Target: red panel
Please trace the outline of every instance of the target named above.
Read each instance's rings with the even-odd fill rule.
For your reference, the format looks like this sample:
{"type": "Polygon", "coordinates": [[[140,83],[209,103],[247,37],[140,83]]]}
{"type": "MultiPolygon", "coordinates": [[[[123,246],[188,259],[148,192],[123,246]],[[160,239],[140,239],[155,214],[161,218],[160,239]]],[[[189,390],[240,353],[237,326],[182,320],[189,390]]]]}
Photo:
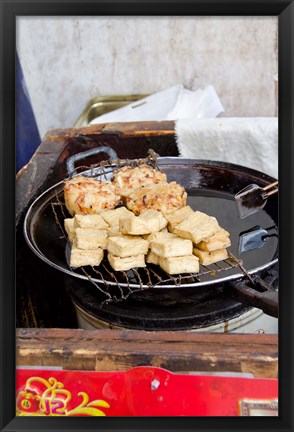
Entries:
{"type": "Polygon", "coordinates": [[[278,415],[277,409],[278,399],[278,379],[243,378],[203,375],[176,374],[160,368],[148,367],[137,367],[127,371],[115,372],[100,372],[18,369],[16,374],[17,384],[17,415],[85,416],[201,416],[278,415]]]}

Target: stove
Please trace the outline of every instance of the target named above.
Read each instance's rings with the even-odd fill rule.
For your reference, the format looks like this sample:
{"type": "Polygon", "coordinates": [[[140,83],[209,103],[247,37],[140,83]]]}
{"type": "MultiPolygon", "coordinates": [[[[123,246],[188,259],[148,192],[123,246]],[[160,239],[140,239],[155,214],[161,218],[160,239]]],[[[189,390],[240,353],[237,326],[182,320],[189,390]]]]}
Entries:
{"type": "Polygon", "coordinates": [[[103,328],[116,329],[133,329],[151,331],[157,330],[176,331],[210,332],[259,333],[278,333],[278,319],[266,315],[259,309],[245,306],[232,298],[221,287],[207,288],[205,295],[197,295],[197,300],[178,301],[178,297],[173,301],[169,294],[166,300],[162,294],[156,303],[153,296],[149,301],[146,295],[147,291],[132,294],[125,300],[103,304],[103,298],[97,288],[87,283],[78,283],[70,278],[65,278],[65,286],[74,306],[79,327],[86,330],[103,328]]]}
{"type": "MultiPolygon", "coordinates": [[[[60,273],[48,265],[42,266],[39,259],[27,257],[22,254],[21,261],[25,261],[23,273],[19,272],[19,276],[23,275],[27,283],[18,285],[22,292],[18,299],[18,314],[21,327],[25,327],[22,322],[22,300],[25,299],[28,303],[35,303],[37,297],[38,304],[34,311],[37,315],[36,319],[37,325],[43,310],[54,315],[45,319],[53,327],[72,327],[76,326],[82,328],[121,328],[151,331],[153,330],[209,332],[253,332],[277,333],[277,319],[264,314],[261,310],[236,301],[222,285],[205,287],[195,298],[188,296],[186,290],[179,300],[179,291],[175,299],[171,293],[166,297],[164,288],[148,299],[148,291],[134,293],[122,301],[108,303],[101,300],[99,291],[95,285],[80,279],[74,281],[72,277],[60,273]],[[76,313],[76,323],[56,323],[56,316],[61,316],[66,309],[65,317],[68,313],[70,303],[76,313]],[[45,280],[49,289],[45,294],[44,286],[36,287],[38,279],[45,280]],[[29,288],[30,298],[26,299],[26,287],[30,285],[30,281],[34,282],[34,289],[29,288]],[[34,267],[33,262],[38,266],[38,270],[33,275],[29,269],[34,267]],[[62,280],[63,291],[55,281],[62,280]]],[[[66,158],[68,152],[68,148],[59,156],[56,166],[50,172],[49,182],[43,182],[38,191],[37,195],[65,177],[64,168],[66,158]]],[[[215,181],[212,173],[208,181],[215,181]]],[[[194,177],[188,180],[194,186],[194,177]]],[[[138,157],[138,154],[128,156],[133,158],[138,157]]],[[[203,170],[208,170],[204,165],[203,170]]],[[[28,208],[24,206],[22,211],[28,208]]],[[[224,181],[228,181],[223,177],[224,181]]]]}

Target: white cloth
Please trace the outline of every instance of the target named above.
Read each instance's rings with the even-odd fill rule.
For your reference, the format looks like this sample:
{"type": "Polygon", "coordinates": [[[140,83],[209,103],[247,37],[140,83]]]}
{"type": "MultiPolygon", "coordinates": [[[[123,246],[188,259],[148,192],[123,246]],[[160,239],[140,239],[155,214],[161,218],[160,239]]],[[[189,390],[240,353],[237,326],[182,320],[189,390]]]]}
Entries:
{"type": "Polygon", "coordinates": [[[227,162],[240,165],[263,172],[275,178],[278,178],[278,118],[272,118],[254,117],[252,118],[206,118],[202,119],[194,118],[177,120],[175,126],[177,143],[180,156],[188,158],[211,160],[227,162]]]}
{"type": "Polygon", "coordinates": [[[177,119],[194,117],[198,118],[215,117],[225,110],[224,109],[212,85],[193,91],[184,88],[183,85],[179,84],[171,87],[126,105],[126,106],[102,115],[91,120],[90,124],[104,123],[109,122],[121,122],[152,121],[175,120],[177,119]]]}
{"type": "Polygon", "coordinates": [[[225,110],[213,86],[209,85],[203,89],[199,88],[197,91],[193,91],[183,88],[178,97],[174,108],[170,111],[166,117],[166,120],[175,120],[187,118],[213,118],[217,116],[225,110]]]}

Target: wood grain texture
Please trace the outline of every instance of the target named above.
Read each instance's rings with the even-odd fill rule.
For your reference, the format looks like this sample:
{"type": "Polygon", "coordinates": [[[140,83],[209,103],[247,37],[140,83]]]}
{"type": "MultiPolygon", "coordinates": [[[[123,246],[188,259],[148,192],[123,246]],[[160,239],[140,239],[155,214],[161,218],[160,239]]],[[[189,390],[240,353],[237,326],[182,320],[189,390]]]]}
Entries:
{"type": "Polygon", "coordinates": [[[84,135],[89,136],[105,134],[114,134],[122,137],[141,136],[145,137],[150,136],[175,135],[175,121],[142,121],[140,122],[108,123],[91,125],[86,127],[78,128],[57,129],[48,132],[44,139],[47,140],[55,140],[62,137],[65,139],[75,138],[79,135],[84,135]]]}
{"type": "Polygon", "coordinates": [[[91,331],[78,329],[17,329],[17,366],[58,366],[67,369],[110,371],[126,370],[133,367],[146,365],[164,368],[173,372],[236,372],[251,373],[257,377],[267,377],[276,378],[278,371],[278,347],[276,335],[239,334],[205,334],[179,331],[175,332],[153,332],[130,330],[95,330],[91,331]]]}

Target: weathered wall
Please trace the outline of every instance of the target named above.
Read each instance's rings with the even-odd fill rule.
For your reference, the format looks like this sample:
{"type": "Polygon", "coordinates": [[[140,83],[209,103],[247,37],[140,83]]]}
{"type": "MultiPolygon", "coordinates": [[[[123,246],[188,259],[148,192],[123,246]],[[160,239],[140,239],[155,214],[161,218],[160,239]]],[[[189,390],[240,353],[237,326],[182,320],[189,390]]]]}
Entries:
{"type": "Polygon", "coordinates": [[[213,84],[225,108],[224,117],[243,116],[275,116],[277,112],[277,103],[275,91],[275,77],[278,71],[277,37],[278,21],[277,17],[18,17],[17,22],[17,48],[41,136],[51,129],[72,126],[91,97],[98,95],[153,93],[175,84],[181,83],[186,87],[193,90],[208,84],[213,84]]]}

